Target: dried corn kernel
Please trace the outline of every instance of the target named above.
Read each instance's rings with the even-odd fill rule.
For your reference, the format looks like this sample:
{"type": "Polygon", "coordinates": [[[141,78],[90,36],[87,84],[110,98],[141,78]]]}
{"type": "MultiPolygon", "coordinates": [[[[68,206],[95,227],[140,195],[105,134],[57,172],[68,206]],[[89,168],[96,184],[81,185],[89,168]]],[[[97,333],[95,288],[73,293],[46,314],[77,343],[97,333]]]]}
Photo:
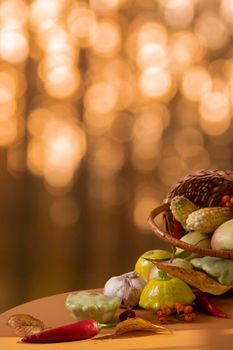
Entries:
{"type": "Polygon", "coordinates": [[[233,210],[232,208],[224,207],[212,207],[208,208],[203,208],[196,211],[190,214],[187,219],[186,224],[186,229],[192,231],[198,230],[202,233],[211,233],[215,231],[218,226],[219,226],[226,221],[227,221],[233,218],[233,210]]]}
{"type": "Polygon", "coordinates": [[[183,196],[175,196],[171,201],[170,208],[173,215],[176,220],[180,222],[183,227],[185,227],[187,218],[188,218],[189,214],[196,210],[197,210],[197,208],[195,204],[190,201],[190,200],[183,196]]]}

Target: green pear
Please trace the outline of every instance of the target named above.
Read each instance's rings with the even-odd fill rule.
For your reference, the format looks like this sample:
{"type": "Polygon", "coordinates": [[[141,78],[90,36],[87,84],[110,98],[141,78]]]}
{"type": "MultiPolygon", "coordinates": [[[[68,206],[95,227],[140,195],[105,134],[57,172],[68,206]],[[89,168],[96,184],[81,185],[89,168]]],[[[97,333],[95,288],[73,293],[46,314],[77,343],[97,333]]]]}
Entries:
{"type": "Polygon", "coordinates": [[[213,234],[211,238],[211,248],[215,250],[233,250],[233,219],[227,221],[218,227],[213,234]]]}

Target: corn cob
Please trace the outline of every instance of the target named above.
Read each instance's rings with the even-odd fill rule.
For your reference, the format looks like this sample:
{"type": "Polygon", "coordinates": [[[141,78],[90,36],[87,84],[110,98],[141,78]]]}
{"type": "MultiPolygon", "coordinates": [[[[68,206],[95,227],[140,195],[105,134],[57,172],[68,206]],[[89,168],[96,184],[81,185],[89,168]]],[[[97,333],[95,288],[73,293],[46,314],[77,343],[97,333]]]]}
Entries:
{"type": "Polygon", "coordinates": [[[219,226],[226,221],[230,220],[233,216],[233,210],[232,208],[222,207],[209,207],[207,208],[203,208],[196,211],[190,214],[187,219],[186,224],[186,229],[190,231],[194,231],[197,230],[201,232],[202,233],[213,233],[216,229],[219,226]]]}
{"type": "Polygon", "coordinates": [[[191,213],[197,209],[196,205],[187,199],[186,197],[177,195],[171,201],[170,208],[173,215],[176,220],[180,222],[183,227],[187,226],[186,225],[186,221],[190,213],[191,213]]]}

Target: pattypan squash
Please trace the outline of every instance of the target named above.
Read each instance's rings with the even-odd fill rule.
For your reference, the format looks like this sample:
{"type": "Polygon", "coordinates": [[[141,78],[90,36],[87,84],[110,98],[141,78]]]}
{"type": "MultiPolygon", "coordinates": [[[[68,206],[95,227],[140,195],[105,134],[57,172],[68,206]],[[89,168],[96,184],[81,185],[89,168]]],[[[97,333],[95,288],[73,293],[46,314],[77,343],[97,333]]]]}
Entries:
{"type": "Polygon", "coordinates": [[[181,302],[187,305],[192,303],[195,297],[191,289],[185,282],[178,278],[171,277],[165,272],[160,270],[157,275],[157,277],[152,279],[147,283],[142,292],[140,297],[139,306],[145,309],[149,309],[155,311],[161,310],[162,305],[166,304],[172,309],[177,301],[181,302]]]}
{"type": "Polygon", "coordinates": [[[201,270],[202,270],[212,277],[216,279],[219,283],[227,285],[233,285],[233,260],[224,259],[216,257],[205,256],[200,258],[195,258],[190,261],[194,268],[201,270]]]}
{"type": "Polygon", "coordinates": [[[116,295],[115,297],[103,295],[104,294],[97,292],[81,291],[74,294],[72,293],[67,296],[65,304],[66,308],[71,312],[74,318],[78,321],[88,319],[94,319],[101,323],[107,323],[111,321],[117,309],[120,307],[122,299],[116,295]]]}

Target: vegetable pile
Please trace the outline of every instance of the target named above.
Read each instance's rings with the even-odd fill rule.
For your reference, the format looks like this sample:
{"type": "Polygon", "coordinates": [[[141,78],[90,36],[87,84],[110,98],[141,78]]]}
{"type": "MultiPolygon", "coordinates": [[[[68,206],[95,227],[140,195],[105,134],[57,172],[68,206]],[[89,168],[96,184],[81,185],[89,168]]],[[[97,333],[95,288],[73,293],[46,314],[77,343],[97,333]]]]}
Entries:
{"type": "MultiPolygon", "coordinates": [[[[157,249],[146,252],[138,259],[135,265],[135,271],[141,279],[145,280],[145,285],[142,289],[143,283],[138,290],[137,294],[134,289],[134,294],[141,295],[138,299],[138,305],[142,308],[156,313],[160,322],[164,323],[173,318],[184,321],[191,321],[195,319],[196,311],[200,310],[217,317],[228,317],[228,315],[217,307],[211,302],[211,295],[221,295],[229,291],[233,290],[233,260],[229,260],[215,257],[205,256],[198,255],[180,248],[176,248],[175,252],[171,252],[163,250],[157,249]],[[182,305],[183,309],[177,312],[176,305],[182,305]]],[[[170,208],[173,219],[173,233],[174,237],[192,245],[215,250],[233,249],[233,196],[223,195],[218,206],[214,207],[199,208],[187,198],[183,196],[175,196],[171,201],[170,208]]],[[[116,281],[124,276],[119,276],[110,279],[105,285],[104,292],[111,286],[111,295],[121,295],[124,301],[132,292],[130,287],[121,286],[119,291],[119,287],[116,281]]],[[[137,298],[134,299],[136,304],[137,298]]]]}
{"type": "MultiPolygon", "coordinates": [[[[65,302],[65,306],[72,315],[76,322],[61,327],[45,329],[43,322],[29,315],[13,315],[8,321],[8,325],[14,329],[17,335],[23,336],[22,341],[34,343],[69,341],[87,339],[97,336],[102,328],[110,327],[115,328],[110,336],[119,336],[127,332],[138,331],[147,331],[160,332],[168,329],[161,325],[170,322],[190,322],[195,320],[199,311],[218,317],[231,317],[211,302],[211,295],[222,295],[233,290],[233,260],[224,259],[216,257],[198,255],[177,247],[174,252],[158,249],[147,251],[139,257],[135,264],[134,270],[121,275],[112,277],[106,282],[102,293],[85,291],[69,294],[65,302]],[[137,316],[137,306],[154,314],[155,324],[137,316]],[[116,313],[122,306],[125,310],[116,318],[116,313]]],[[[199,247],[217,250],[233,249],[233,196],[223,195],[218,207],[199,208],[188,199],[183,196],[175,196],[171,201],[170,208],[173,219],[173,236],[185,242],[199,247]]]]}

